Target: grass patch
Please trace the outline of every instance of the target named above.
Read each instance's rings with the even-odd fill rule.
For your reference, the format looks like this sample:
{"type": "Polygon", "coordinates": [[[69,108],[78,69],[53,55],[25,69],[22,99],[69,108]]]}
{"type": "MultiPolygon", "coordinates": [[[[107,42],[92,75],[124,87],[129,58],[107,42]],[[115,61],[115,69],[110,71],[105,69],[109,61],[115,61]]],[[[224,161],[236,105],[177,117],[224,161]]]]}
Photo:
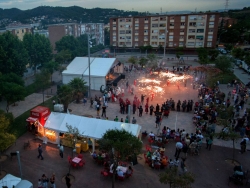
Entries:
{"type": "MultiPolygon", "coordinates": [[[[9,133],[14,134],[16,137],[17,138],[21,136],[27,131],[26,127],[27,123],[26,120],[30,115],[30,109],[19,116],[15,118],[14,122],[9,126],[9,133]]],[[[48,107],[52,112],[53,110],[53,100],[57,98],[56,97],[55,95],[54,97],[52,97],[46,101],[45,102],[38,105],[36,106],[43,106],[48,107]]]]}

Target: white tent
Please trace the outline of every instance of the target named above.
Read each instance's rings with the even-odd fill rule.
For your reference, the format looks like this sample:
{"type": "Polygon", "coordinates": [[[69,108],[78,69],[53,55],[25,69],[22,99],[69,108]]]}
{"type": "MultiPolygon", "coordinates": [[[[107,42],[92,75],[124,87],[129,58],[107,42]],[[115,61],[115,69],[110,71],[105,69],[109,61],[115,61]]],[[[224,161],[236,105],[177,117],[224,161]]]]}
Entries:
{"type": "MultiPolygon", "coordinates": [[[[106,76],[112,67],[116,60],[116,58],[97,58],[91,57],[90,60],[90,65],[91,85],[91,89],[98,90],[100,89],[101,85],[106,85],[106,76]]],[[[85,85],[89,85],[89,74],[88,57],[76,57],[67,67],[62,73],[62,78],[63,84],[68,84],[72,79],[77,78],[82,78],[87,84],[85,85]]]]}
{"type": "Polygon", "coordinates": [[[12,188],[12,187],[17,185],[21,180],[21,178],[19,178],[10,174],[7,174],[5,177],[0,180],[0,187],[7,186],[8,188],[12,188]]]}
{"type": "Polygon", "coordinates": [[[30,182],[26,180],[22,180],[14,187],[17,188],[33,188],[33,184],[30,182]]]}
{"type": "MultiPolygon", "coordinates": [[[[141,130],[141,126],[137,124],[132,124],[120,122],[111,121],[98,119],[79,116],[71,114],[52,112],[46,122],[44,126],[44,128],[57,132],[57,136],[61,132],[63,133],[68,131],[66,124],[70,125],[73,127],[77,127],[80,133],[84,136],[94,139],[100,139],[107,130],[112,129],[116,129],[121,130],[123,129],[129,132],[135,136],[139,137],[141,130]]],[[[59,142],[59,138],[57,138],[57,145],[59,142]]]]}

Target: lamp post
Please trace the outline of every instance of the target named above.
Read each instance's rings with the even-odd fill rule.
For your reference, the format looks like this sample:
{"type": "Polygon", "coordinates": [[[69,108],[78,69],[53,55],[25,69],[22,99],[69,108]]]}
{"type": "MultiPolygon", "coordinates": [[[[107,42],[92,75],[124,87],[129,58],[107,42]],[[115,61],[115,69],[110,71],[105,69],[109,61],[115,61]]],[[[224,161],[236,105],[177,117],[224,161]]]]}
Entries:
{"type": "Polygon", "coordinates": [[[90,73],[91,73],[90,68],[90,37],[88,33],[88,59],[89,73],[89,98],[91,98],[91,79],[90,76],[91,78],[90,73]]]}
{"type": "Polygon", "coordinates": [[[167,35],[168,31],[165,27],[165,35],[164,48],[164,59],[165,57],[166,45],[167,35]]]}

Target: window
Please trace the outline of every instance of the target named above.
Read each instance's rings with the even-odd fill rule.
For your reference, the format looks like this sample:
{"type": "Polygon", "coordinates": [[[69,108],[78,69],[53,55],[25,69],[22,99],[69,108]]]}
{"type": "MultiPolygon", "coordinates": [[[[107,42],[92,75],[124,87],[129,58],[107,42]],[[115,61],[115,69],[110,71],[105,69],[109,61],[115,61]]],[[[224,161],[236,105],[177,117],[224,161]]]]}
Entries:
{"type": "Polygon", "coordinates": [[[148,30],[144,30],[144,33],[148,33],[148,30]]]}
{"type": "Polygon", "coordinates": [[[187,46],[194,46],[195,43],[193,42],[189,42],[188,41],[187,46]]]}
{"type": "Polygon", "coordinates": [[[139,24],[135,24],[135,27],[139,27],[139,24]]]}
{"type": "Polygon", "coordinates": [[[204,33],[204,29],[197,29],[197,33],[204,33]]]}
{"type": "Polygon", "coordinates": [[[193,40],[191,39],[195,39],[195,36],[194,35],[190,35],[189,34],[188,39],[193,40]]]}
{"type": "Polygon", "coordinates": [[[131,38],[131,36],[126,36],[126,39],[130,40],[131,38]]]}
{"type": "Polygon", "coordinates": [[[189,29],[189,31],[187,32],[191,33],[195,33],[195,29],[189,29]]]}
{"type": "Polygon", "coordinates": [[[116,46],[118,44],[115,42],[113,42],[113,46],[116,46]]]}
{"type": "Polygon", "coordinates": [[[130,25],[128,24],[125,25],[126,28],[130,28],[130,25]]]}
{"type": "Polygon", "coordinates": [[[170,20],[174,20],[174,16],[172,16],[171,15],[170,20]]]}
{"type": "Polygon", "coordinates": [[[204,22],[199,22],[198,21],[197,26],[204,26],[204,22]]]}
{"type": "Polygon", "coordinates": [[[116,31],[113,31],[113,35],[116,35],[116,31]]]}
{"type": "Polygon", "coordinates": [[[185,16],[181,16],[181,20],[185,20],[185,16]]]}
{"type": "Polygon", "coordinates": [[[166,17],[160,17],[160,21],[166,21],[166,17]]]}
{"type": "Polygon", "coordinates": [[[113,19],[113,22],[116,22],[116,19],[113,19]]]}
{"type": "Polygon", "coordinates": [[[144,39],[148,39],[148,36],[144,36],[144,39]]]}
{"type": "Polygon", "coordinates": [[[207,42],[207,46],[210,46],[208,47],[212,46],[212,42],[207,42]]]}
{"type": "Polygon", "coordinates": [[[170,23],[169,25],[172,26],[174,26],[174,23],[170,23]]]}
{"type": "Polygon", "coordinates": [[[126,34],[131,34],[131,30],[126,30],[126,34]]]}
{"type": "MultiPolygon", "coordinates": [[[[174,32],[174,30],[172,29],[170,29],[169,32],[170,33],[174,32]]],[[[165,32],[165,31],[164,30],[164,32],[165,32]]]]}
{"type": "Polygon", "coordinates": [[[179,46],[183,46],[184,44],[184,42],[179,42],[179,46]]]}
{"type": "Polygon", "coordinates": [[[131,42],[126,42],[126,45],[129,46],[131,45],[131,42]]]}
{"type": "Polygon", "coordinates": [[[135,30],[135,33],[139,33],[139,30],[135,30]]]}
{"type": "Polygon", "coordinates": [[[169,36],[169,39],[173,39],[173,36],[169,36]]]}
{"type": "Polygon", "coordinates": [[[139,19],[137,18],[135,18],[135,21],[139,21],[139,19]]]}
{"type": "Polygon", "coordinates": [[[202,46],[203,44],[203,42],[196,42],[196,46],[202,46]]]}
{"type": "Polygon", "coordinates": [[[24,33],[24,29],[22,29],[22,33],[24,33]]]}
{"type": "Polygon", "coordinates": [[[121,34],[125,34],[125,30],[120,30],[119,33],[121,34]]]}
{"type": "Polygon", "coordinates": [[[184,36],[182,35],[178,38],[183,39],[184,39],[184,36]]]}
{"type": "Polygon", "coordinates": [[[212,35],[208,35],[208,39],[213,39],[213,36],[212,35]]]}
{"type": "Polygon", "coordinates": [[[157,42],[151,42],[151,45],[157,45],[157,42]]]}
{"type": "Polygon", "coordinates": [[[181,26],[185,26],[185,22],[181,22],[181,26]]]}
{"type": "Polygon", "coordinates": [[[215,17],[215,15],[210,15],[210,19],[214,19],[215,17]]]}
{"type": "Polygon", "coordinates": [[[159,27],[166,27],[166,24],[160,24],[159,27]]]}
{"type": "Polygon", "coordinates": [[[152,33],[158,33],[158,30],[152,30],[152,33]]]}
{"type": "Polygon", "coordinates": [[[209,32],[213,32],[215,30],[213,29],[209,29],[209,32]]]}
{"type": "Polygon", "coordinates": [[[126,19],[126,22],[131,22],[131,21],[130,17],[129,19],[126,19]]]}
{"type": "Polygon", "coordinates": [[[169,42],[169,46],[173,46],[173,42],[169,42]]]}
{"type": "Polygon", "coordinates": [[[180,29],[180,32],[184,32],[184,29],[180,29]]]}
{"type": "Polygon", "coordinates": [[[135,36],[134,39],[138,39],[138,36],[135,36]]]}
{"type": "Polygon", "coordinates": [[[158,36],[153,36],[150,38],[154,39],[158,39],[158,36]]]}
{"type": "Polygon", "coordinates": [[[203,40],[204,36],[200,36],[198,35],[197,34],[196,39],[203,40]]]}
{"type": "Polygon", "coordinates": [[[196,22],[191,22],[190,21],[189,26],[196,26],[196,22]]]}
{"type": "Polygon", "coordinates": [[[123,39],[121,40],[125,39],[125,36],[121,36],[120,39],[123,39]]]}
{"type": "Polygon", "coordinates": [[[135,46],[138,46],[138,42],[135,42],[135,46]]]}
{"type": "Polygon", "coordinates": [[[122,22],[125,22],[125,19],[121,19],[118,21],[122,22]]]}
{"type": "Polygon", "coordinates": [[[152,27],[158,27],[158,24],[152,24],[152,27]]]}
{"type": "Polygon", "coordinates": [[[214,22],[209,22],[209,25],[214,25],[214,22]]]}
{"type": "Polygon", "coordinates": [[[205,18],[205,16],[198,16],[198,20],[204,20],[205,18]]]}
{"type": "Polygon", "coordinates": [[[116,25],[113,25],[113,28],[116,28],[116,25]]]}
{"type": "Polygon", "coordinates": [[[116,40],[116,36],[113,36],[113,40],[116,40]]]}
{"type": "Polygon", "coordinates": [[[152,19],[152,21],[158,21],[158,17],[155,18],[154,16],[152,19]]]}
{"type": "Polygon", "coordinates": [[[148,18],[143,19],[146,21],[148,21],[148,18]]]}
{"type": "Polygon", "coordinates": [[[144,24],[144,27],[148,27],[148,24],[144,24]]]}
{"type": "Polygon", "coordinates": [[[193,15],[189,16],[189,19],[192,20],[196,20],[197,18],[197,16],[196,15],[193,15]]]}
{"type": "Polygon", "coordinates": [[[160,37],[159,35],[159,39],[165,39],[165,35],[161,35],[160,37]]]}

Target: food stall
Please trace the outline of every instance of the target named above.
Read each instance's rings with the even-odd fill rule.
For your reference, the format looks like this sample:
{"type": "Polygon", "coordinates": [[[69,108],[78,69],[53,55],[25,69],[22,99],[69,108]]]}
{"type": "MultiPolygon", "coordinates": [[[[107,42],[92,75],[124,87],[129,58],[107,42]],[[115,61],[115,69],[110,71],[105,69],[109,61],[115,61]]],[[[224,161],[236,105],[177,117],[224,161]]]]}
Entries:
{"type": "Polygon", "coordinates": [[[65,146],[73,147],[74,143],[77,144],[81,144],[81,150],[86,151],[91,144],[93,151],[97,145],[96,141],[100,139],[107,130],[114,129],[122,130],[123,129],[129,132],[135,136],[139,138],[141,134],[141,126],[137,124],[133,124],[120,122],[110,121],[100,119],[84,117],[71,114],[61,113],[55,112],[51,112],[49,117],[44,126],[46,132],[50,131],[51,135],[53,135],[53,141],[48,138],[48,142],[58,144],[62,143],[65,146]],[[77,138],[72,144],[72,139],[70,134],[66,132],[68,132],[67,125],[78,128],[81,137],[77,138]]]}
{"type": "Polygon", "coordinates": [[[49,139],[53,140],[55,136],[53,138],[53,132],[51,131],[46,131],[44,128],[45,123],[48,118],[50,114],[51,113],[49,108],[42,106],[38,106],[34,108],[30,111],[30,118],[29,116],[26,120],[27,124],[27,129],[37,135],[42,138],[43,137],[46,135],[48,135],[49,139]]]}

